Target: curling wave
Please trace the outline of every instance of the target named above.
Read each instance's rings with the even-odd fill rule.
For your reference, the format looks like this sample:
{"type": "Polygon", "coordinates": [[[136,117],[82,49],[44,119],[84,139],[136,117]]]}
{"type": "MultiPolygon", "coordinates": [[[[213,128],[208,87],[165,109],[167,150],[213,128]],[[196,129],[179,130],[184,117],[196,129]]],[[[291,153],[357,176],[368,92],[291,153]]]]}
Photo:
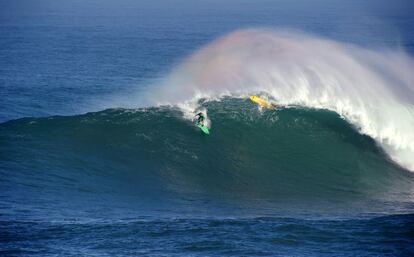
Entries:
{"type": "MultiPolygon", "coordinates": [[[[83,192],[115,195],[129,188],[133,194],[139,194],[141,203],[148,198],[158,206],[167,197],[198,199],[202,198],[250,200],[265,199],[271,202],[304,202],[330,201],[351,203],[362,202],[379,202],[383,211],[385,202],[390,202],[401,208],[400,202],[412,203],[413,174],[405,171],[391,161],[372,139],[357,132],[354,127],[332,111],[295,107],[272,110],[261,110],[248,99],[225,98],[220,101],[201,101],[200,105],[208,110],[212,126],[211,134],[207,136],[200,132],[191,121],[184,119],[181,109],[167,107],[132,110],[124,109],[115,109],[69,117],[27,118],[0,124],[1,157],[2,173],[6,186],[14,184],[12,191],[24,186],[24,191],[34,191],[33,195],[48,192],[69,195],[74,199],[83,192]]],[[[30,199],[30,193],[24,200],[30,199]]]]}
{"type": "Polygon", "coordinates": [[[163,105],[167,104],[178,105],[191,111],[196,108],[197,102],[200,98],[215,99],[225,96],[245,96],[259,92],[264,92],[279,105],[300,105],[306,107],[332,110],[352,124],[362,133],[374,138],[392,159],[410,170],[414,170],[414,88],[414,60],[402,51],[365,49],[357,46],[320,38],[297,32],[276,31],[265,29],[249,29],[234,32],[216,40],[196,52],[180,65],[174,69],[156,89],[152,88],[145,97],[153,100],[151,104],[163,105]]]}

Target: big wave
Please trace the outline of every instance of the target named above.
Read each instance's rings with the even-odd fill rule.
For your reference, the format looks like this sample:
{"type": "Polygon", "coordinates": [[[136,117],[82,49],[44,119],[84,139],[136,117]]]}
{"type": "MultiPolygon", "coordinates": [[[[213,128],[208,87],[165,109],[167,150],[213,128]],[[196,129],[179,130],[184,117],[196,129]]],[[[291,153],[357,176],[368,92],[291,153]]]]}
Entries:
{"type": "Polygon", "coordinates": [[[218,101],[201,101],[200,105],[208,110],[212,124],[211,135],[205,135],[190,121],[182,118],[183,112],[177,108],[112,109],[83,115],[65,117],[27,118],[7,122],[0,125],[0,152],[4,153],[0,160],[3,178],[17,188],[24,186],[26,191],[42,187],[42,192],[65,192],[70,195],[86,192],[110,192],[112,196],[125,189],[138,194],[140,199],[160,197],[159,202],[173,195],[179,195],[175,198],[196,199],[203,198],[249,200],[264,199],[274,202],[306,202],[329,201],[354,203],[369,201],[410,203],[412,199],[413,178],[411,173],[394,164],[370,137],[362,135],[335,112],[298,107],[283,108],[276,110],[261,110],[253,103],[246,99],[225,98],[218,101]]]}
{"type": "Polygon", "coordinates": [[[260,92],[264,93],[278,105],[283,106],[294,105],[334,111],[356,127],[360,132],[374,138],[393,160],[410,170],[414,170],[414,93],[414,60],[404,52],[386,49],[371,50],[346,43],[342,43],[297,32],[278,31],[267,29],[248,29],[234,32],[219,38],[196,52],[171,72],[158,87],[152,88],[145,94],[145,99],[151,99],[150,105],[177,105],[186,110],[187,117],[191,117],[191,112],[196,109],[199,98],[216,99],[224,96],[243,97],[260,92]]]}

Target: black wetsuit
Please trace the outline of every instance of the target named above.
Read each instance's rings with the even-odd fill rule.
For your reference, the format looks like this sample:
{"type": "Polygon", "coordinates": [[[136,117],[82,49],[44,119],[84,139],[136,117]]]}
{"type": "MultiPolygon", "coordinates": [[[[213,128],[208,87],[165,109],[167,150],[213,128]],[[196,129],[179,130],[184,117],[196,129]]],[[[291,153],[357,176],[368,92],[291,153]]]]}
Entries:
{"type": "Polygon", "coordinates": [[[205,119],[202,113],[201,112],[199,113],[195,116],[199,118],[197,118],[197,123],[200,124],[204,125],[204,119],[205,119]]]}

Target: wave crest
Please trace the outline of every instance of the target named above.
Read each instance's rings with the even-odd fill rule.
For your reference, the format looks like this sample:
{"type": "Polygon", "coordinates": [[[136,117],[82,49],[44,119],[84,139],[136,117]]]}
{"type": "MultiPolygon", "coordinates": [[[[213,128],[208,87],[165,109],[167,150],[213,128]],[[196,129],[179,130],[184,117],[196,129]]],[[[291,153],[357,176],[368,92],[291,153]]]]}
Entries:
{"type": "Polygon", "coordinates": [[[234,32],[216,40],[196,52],[175,69],[160,86],[150,92],[157,105],[192,103],[192,108],[199,98],[218,98],[225,95],[239,96],[243,97],[258,92],[266,92],[278,105],[300,105],[313,108],[322,108],[335,111],[358,128],[361,133],[368,135],[375,139],[395,161],[409,169],[414,170],[414,129],[414,72],[414,60],[403,51],[381,50],[371,50],[353,45],[320,38],[296,32],[278,31],[263,29],[249,29],[234,32]]]}

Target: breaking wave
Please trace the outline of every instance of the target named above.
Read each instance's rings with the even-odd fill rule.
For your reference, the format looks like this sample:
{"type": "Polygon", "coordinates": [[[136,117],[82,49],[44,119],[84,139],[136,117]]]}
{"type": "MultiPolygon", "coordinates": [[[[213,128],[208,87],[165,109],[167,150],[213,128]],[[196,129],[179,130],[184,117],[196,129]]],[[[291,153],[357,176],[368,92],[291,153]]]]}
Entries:
{"type": "Polygon", "coordinates": [[[277,31],[265,29],[249,29],[234,32],[212,42],[196,52],[171,72],[158,87],[152,89],[145,95],[145,99],[152,99],[148,104],[163,105],[167,104],[178,105],[187,110],[189,118],[192,110],[196,109],[199,98],[216,99],[224,96],[245,97],[251,94],[263,93],[279,106],[298,105],[305,107],[332,110],[352,124],[363,134],[368,135],[377,141],[392,159],[410,170],[414,170],[414,87],[414,60],[404,52],[385,49],[370,50],[349,44],[337,42],[297,32],[277,31]]]}

